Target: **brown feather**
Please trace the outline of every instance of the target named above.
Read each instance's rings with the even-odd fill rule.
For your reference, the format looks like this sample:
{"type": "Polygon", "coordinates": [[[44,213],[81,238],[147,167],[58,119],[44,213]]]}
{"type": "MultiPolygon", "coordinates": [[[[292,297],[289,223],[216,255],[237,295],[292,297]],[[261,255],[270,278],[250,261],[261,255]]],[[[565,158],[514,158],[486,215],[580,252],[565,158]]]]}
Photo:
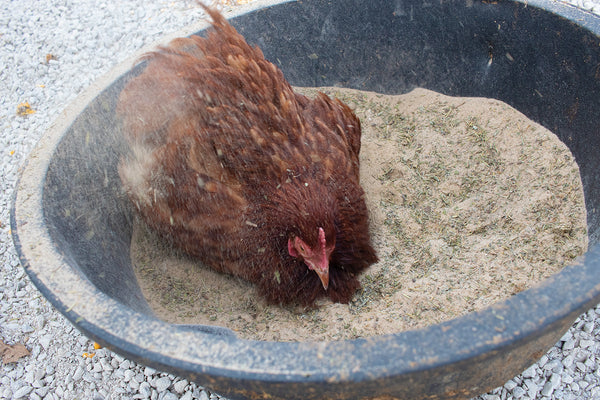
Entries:
{"type": "Polygon", "coordinates": [[[265,59],[260,49],[250,46],[216,10],[207,9],[213,25],[206,38],[195,36],[177,39],[144,57],[145,69],[128,83],[120,96],[117,111],[123,121],[123,132],[131,148],[129,156],[120,161],[119,172],[126,192],[145,221],[174,244],[218,271],[234,274],[257,284],[260,293],[271,302],[310,304],[323,295],[337,302],[348,302],[359,286],[357,276],[377,259],[370,242],[367,210],[359,180],[360,122],[348,106],[321,93],[313,100],[295,93],[279,69],[265,59]],[[330,285],[325,291],[318,277],[301,259],[292,257],[288,252],[288,239],[299,236],[310,246],[318,246],[318,228],[324,228],[327,243],[336,243],[329,263],[330,285]]]}

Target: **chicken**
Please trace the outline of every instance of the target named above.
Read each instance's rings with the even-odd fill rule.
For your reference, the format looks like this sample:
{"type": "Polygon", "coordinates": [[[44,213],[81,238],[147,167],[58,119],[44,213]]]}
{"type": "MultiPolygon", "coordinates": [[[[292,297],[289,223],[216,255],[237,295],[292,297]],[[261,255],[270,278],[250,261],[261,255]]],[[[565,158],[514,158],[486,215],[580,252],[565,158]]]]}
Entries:
{"type": "Polygon", "coordinates": [[[117,110],[130,152],[120,160],[119,172],[125,191],[139,213],[149,226],[172,243],[215,270],[237,276],[256,284],[258,291],[269,303],[313,305],[317,298],[327,297],[335,302],[348,303],[360,285],[357,276],[378,259],[370,241],[368,212],[359,180],[360,122],[348,106],[321,93],[313,99],[295,93],[278,68],[266,60],[259,48],[250,46],[217,10],[206,8],[213,22],[206,37],[179,38],[144,57],[145,67],[139,75],[128,82],[120,95],[117,110]]]}

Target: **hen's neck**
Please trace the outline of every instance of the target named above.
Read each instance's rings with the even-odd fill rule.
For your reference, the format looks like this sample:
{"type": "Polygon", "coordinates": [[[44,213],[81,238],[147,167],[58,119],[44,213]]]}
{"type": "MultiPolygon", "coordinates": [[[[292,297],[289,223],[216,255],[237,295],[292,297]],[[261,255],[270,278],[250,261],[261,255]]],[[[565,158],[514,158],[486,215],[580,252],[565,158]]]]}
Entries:
{"type": "Polygon", "coordinates": [[[303,179],[299,178],[291,178],[284,182],[263,193],[257,201],[253,212],[261,222],[262,226],[274,228],[278,231],[278,235],[300,235],[305,231],[317,231],[318,227],[332,229],[337,211],[333,194],[327,186],[313,178],[303,179]]]}

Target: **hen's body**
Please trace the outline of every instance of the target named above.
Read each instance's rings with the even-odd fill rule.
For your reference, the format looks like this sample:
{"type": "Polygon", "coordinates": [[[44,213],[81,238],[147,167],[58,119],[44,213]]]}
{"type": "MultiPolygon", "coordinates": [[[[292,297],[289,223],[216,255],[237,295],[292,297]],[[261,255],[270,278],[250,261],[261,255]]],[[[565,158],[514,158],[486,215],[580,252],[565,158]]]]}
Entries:
{"type": "Polygon", "coordinates": [[[214,269],[241,277],[257,284],[261,293],[271,302],[311,304],[319,296],[327,296],[337,302],[348,302],[359,285],[356,276],[377,259],[370,243],[367,211],[359,181],[358,155],[360,148],[360,123],[351,110],[341,102],[320,94],[313,100],[294,93],[278,68],[264,59],[261,51],[248,45],[217,11],[207,10],[213,19],[213,28],[205,39],[196,36],[174,40],[169,46],[147,56],[147,65],[143,73],[129,82],[120,96],[117,112],[122,116],[125,135],[131,147],[131,155],[122,161],[119,172],[127,193],[147,223],[172,242],[214,269]],[[328,285],[308,268],[289,243],[300,236],[310,248],[319,246],[321,227],[327,244],[336,244],[329,258],[328,285]]]}

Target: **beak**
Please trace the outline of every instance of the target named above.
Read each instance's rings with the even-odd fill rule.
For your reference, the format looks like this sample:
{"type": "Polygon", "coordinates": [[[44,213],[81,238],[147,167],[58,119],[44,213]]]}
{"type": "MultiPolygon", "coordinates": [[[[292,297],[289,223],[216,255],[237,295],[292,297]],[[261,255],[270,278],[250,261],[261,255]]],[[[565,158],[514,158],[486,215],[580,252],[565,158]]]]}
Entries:
{"type": "Polygon", "coordinates": [[[329,279],[329,275],[328,266],[323,270],[315,270],[321,281],[324,289],[327,290],[328,288],[329,279]]]}
{"type": "Polygon", "coordinates": [[[329,282],[329,262],[327,258],[324,258],[315,263],[310,260],[305,260],[308,267],[316,273],[319,277],[322,283],[324,289],[327,290],[329,282]]]}

